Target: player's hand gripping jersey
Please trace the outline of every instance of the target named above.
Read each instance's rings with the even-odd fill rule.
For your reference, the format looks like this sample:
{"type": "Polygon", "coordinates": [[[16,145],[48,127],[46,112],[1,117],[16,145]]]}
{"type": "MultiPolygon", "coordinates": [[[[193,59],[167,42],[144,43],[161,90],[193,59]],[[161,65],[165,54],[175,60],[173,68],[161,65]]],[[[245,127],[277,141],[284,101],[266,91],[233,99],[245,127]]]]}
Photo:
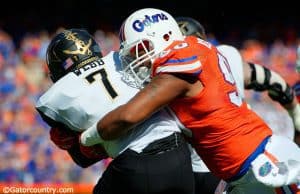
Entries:
{"type": "MultiPolygon", "coordinates": [[[[36,106],[38,110],[51,119],[63,123],[73,130],[81,132],[90,127],[111,110],[125,103],[136,94],[138,90],[128,86],[121,80],[120,65],[117,53],[112,52],[100,60],[86,64],[79,69],[69,73],[54,84],[39,100],[36,106]]],[[[155,140],[168,136],[176,131],[179,131],[175,121],[163,110],[162,110],[142,124],[138,126],[138,130],[133,130],[127,135],[116,140],[103,142],[103,145],[110,157],[115,157],[123,151],[128,148],[133,150],[139,152],[151,142],[155,140]]]]}
{"type": "Polygon", "coordinates": [[[184,127],[192,131],[193,135],[191,139],[192,144],[213,173],[225,180],[231,178],[239,172],[240,168],[246,159],[250,156],[266,137],[270,136],[272,133],[266,124],[252,111],[248,109],[246,104],[238,94],[235,82],[226,59],[220,52],[215,52],[216,48],[208,42],[189,36],[183,41],[177,41],[170,45],[159,58],[154,61],[152,76],[164,73],[171,73],[183,76],[193,77],[201,81],[204,88],[199,94],[193,97],[176,99],[170,106],[184,127]]]}

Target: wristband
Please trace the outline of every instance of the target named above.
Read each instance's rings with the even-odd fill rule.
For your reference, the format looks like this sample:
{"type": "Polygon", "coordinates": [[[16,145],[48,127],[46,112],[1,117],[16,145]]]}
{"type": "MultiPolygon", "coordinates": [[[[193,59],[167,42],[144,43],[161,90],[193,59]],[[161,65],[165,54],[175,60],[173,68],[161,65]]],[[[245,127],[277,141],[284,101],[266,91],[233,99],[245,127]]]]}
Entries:
{"type": "Polygon", "coordinates": [[[101,143],[104,141],[99,134],[97,130],[97,122],[94,124],[89,128],[82,133],[80,137],[80,143],[85,146],[90,146],[101,143]]]}

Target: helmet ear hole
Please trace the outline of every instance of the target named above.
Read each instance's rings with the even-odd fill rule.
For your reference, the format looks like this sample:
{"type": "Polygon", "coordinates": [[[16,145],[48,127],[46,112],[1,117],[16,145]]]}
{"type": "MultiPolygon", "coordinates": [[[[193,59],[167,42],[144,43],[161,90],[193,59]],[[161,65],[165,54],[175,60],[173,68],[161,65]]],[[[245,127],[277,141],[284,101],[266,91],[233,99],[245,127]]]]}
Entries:
{"type": "Polygon", "coordinates": [[[170,39],[170,35],[168,34],[164,34],[163,38],[166,42],[167,41],[170,39]]]}

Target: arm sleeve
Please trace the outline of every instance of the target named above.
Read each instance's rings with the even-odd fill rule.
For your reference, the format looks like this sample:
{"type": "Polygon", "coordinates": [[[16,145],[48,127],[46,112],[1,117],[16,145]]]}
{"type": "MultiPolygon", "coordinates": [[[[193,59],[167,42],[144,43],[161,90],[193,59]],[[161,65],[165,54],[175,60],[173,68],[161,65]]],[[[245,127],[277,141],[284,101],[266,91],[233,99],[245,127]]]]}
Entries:
{"type": "Polygon", "coordinates": [[[257,64],[249,63],[251,71],[251,80],[249,84],[244,87],[247,89],[252,89],[256,91],[263,91],[267,90],[269,95],[272,100],[279,102],[283,106],[292,102],[294,98],[294,93],[288,83],[286,83],[284,79],[277,73],[263,66],[257,64]]]}

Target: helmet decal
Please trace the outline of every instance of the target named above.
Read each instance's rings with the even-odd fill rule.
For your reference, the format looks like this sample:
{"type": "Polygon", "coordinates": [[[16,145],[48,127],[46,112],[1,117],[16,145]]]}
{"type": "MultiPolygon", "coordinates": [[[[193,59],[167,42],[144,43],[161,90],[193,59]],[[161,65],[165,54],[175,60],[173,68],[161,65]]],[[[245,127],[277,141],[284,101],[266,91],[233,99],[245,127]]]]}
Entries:
{"type": "Polygon", "coordinates": [[[161,13],[159,14],[155,14],[151,16],[147,15],[145,15],[145,19],[139,20],[135,20],[132,25],[133,29],[137,31],[138,32],[143,32],[145,27],[149,26],[155,23],[157,23],[163,20],[168,20],[168,18],[165,14],[161,13]]]}
{"type": "Polygon", "coordinates": [[[70,58],[68,58],[68,59],[64,61],[62,65],[65,70],[70,68],[74,63],[72,59],[70,58]]]}
{"type": "Polygon", "coordinates": [[[66,30],[65,32],[64,30],[64,34],[67,40],[70,40],[74,42],[77,48],[77,50],[64,50],[63,52],[67,54],[78,55],[78,54],[85,55],[83,54],[91,55],[92,53],[90,49],[91,43],[92,45],[92,41],[93,40],[89,39],[87,45],[84,41],[80,40],[75,36],[78,33],[73,33],[70,31],[66,30]]]}
{"type": "Polygon", "coordinates": [[[93,37],[89,32],[83,29],[78,29],[75,28],[71,29],[65,30],[55,35],[48,46],[46,54],[46,60],[48,68],[50,72],[53,83],[69,72],[79,68],[86,64],[96,60],[102,57],[101,49],[98,44],[93,37]]]}

